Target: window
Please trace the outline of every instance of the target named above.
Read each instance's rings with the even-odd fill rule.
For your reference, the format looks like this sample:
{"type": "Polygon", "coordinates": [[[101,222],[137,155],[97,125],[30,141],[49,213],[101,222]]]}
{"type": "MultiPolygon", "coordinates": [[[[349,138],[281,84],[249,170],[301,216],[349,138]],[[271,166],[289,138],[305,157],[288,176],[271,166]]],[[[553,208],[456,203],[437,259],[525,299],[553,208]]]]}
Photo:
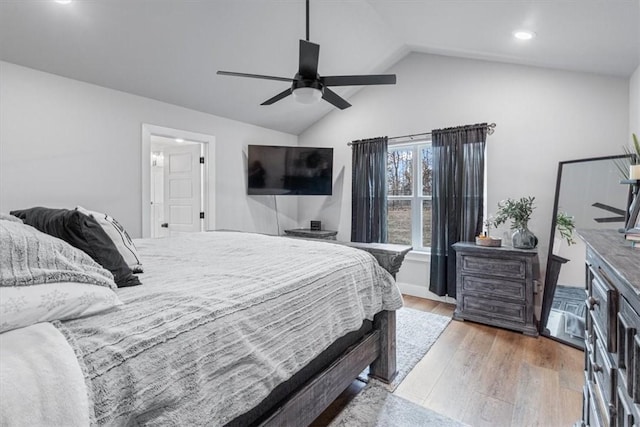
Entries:
{"type": "Polygon", "coordinates": [[[414,250],[429,250],[431,243],[432,174],[433,160],[431,142],[427,140],[407,144],[388,146],[387,172],[388,200],[388,242],[392,243],[413,245],[414,250]]]}

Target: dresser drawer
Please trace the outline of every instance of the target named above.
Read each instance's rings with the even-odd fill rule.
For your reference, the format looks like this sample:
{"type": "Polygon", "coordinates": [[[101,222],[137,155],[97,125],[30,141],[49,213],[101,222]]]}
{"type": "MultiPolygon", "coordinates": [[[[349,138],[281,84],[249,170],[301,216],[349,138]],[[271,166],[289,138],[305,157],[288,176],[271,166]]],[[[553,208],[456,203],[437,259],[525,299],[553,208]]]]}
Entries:
{"type": "Polygon", "coordinates": [[[614,402],[616,393],[617,372],[608,354],[601,343],[596,339],[596,344],[591,354],[592,358],[590,362],[592,366],[593,376],[603,398],[605,402],[614,402]]]}
{"type": "Polygon", "coordinates": [[[471,274],[481,274],[499,277],[518,279],[524,279],[526,276],[526,262],[521,259],[495,256],[490,258],[486,257],[470,255],[464,255],[460,266],[462,274],[468,273],[471,274]]]}
{"type": "Polygon", "coordinates": [[[635,413],[634,406],[630,401],[624,390],[619,388],[617,394],[616,411],[617,427],[632,427],[637,426],[636,422],[638,421],[635,413]]]}
{"type": "Polygon", "coordinates": [[[633,351],[633,381],[632,379],[633,386],[630,394],[632,401],[636,404],[640,404],[640,335],[636,334],[633,341],[634,350],[633,351]]]}
{"type": "Polygon", "coordinates": [[[481,316],[486,318],[506,320],[512,322],[526,323],[526,312],[525,305],[521,304],[507,302],[484,298],[469,294],[465,294],[462,298],[462,308],[466,314],[481,316]]]}
{"type": "Polygon", "coordinates": [[[621,385],[627,392],[628,396],[640,398],[640,372],[638,372],[637,352],[636,347],[637,347],[636,338],[638,337],[637,332],[640,326],[640,317],[624,298],[620,298],[620,311],[618,315],[618,340],[617,345],[618,365],[620,372],[621,385]]]}
{"type": "Polygon", "coordinates": [[[500,279],[495,279],[490,277],[486,277],[462,275],[462,289],[466,292],[472,292],[483,296],[508,298],[519,301],[524,301],[525,299],[526,291],[525,293],[526,284],[522,282],[517,282],[500,279]]]}
{"type": "Polygon", "coordinates": [[[618,387],[616,398],[616,413],[617,425],[621,427],[630,427],[637,426],[640,419],[638,419],[638,405],[634,404],[623,388],[618,387]]]}
{"type": "Polygon", "coordinates": [[[587,384],[588,394],[588,417],[587,422],[589,427],[595,427],[608,426],[610,425],[606,407],[603,401],[595,383],[589,381],[587,384]]]}
{"type": "Polygon", "coordinates": [[[608,352],[615,352],[617,344],[617,330],[618,292],[611,284],[602,271],[598,271],[594,268],[590,268],[590,290],[587,302],[588,308],[591,313],[595,328],[605,344],[605,347],[608,352]]]}

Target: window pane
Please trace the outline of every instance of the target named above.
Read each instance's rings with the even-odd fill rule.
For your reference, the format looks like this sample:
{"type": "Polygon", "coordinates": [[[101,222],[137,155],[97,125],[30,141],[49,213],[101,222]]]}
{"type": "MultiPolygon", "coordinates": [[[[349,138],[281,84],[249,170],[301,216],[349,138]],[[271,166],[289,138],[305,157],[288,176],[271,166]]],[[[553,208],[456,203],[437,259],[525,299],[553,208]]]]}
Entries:
{"type": "Polygon", "coordinates": [[[412,241],[411,236],[412,232],[411,215],[411,200],[388,200],[388,242],[390,243],[411,245],[412,241]]]}
{"type": "Polygon", "coordinates": [[[428,196],[432,195],[432,170],[433,164],[432,149],[430,145],[421,148],[420,153],[421,161],[422,183],[422,195],[428,196]]]}
{"type": "Polygon", "coordinates": [[[398,195],[409,196],[413,194],[412,188],[413,184],[413,150],[410,148],[389,149],[387,163],[387,175],[388,195],[398,195]]]}
{"type": "Polygon", "coordinates": [[[422,207],[422,246],[426,248],[431,247],[432,225],[432,200],[423,200],[422,207]]]}

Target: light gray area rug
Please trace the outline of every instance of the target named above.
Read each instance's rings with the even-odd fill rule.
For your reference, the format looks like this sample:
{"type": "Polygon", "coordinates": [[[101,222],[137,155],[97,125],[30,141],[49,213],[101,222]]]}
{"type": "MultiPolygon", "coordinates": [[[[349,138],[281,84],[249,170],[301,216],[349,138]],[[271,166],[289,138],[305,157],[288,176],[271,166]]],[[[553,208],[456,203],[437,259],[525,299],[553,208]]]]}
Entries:
{"type": "Polygon", "coordinates": [[[328,427],[421,427],[428,426],[451,427],[461,427],[466,425],[389,393],[379,382],[371,382],[353,399],[331,423],[328,427]]]}
{"type": "MultiPolygon", "coordinates": [[[[330,427],[395,427],[432,426],[453,427],[466,426],[461,423],[397,396],[391,394],[411,370],[424,356],[452,319],[447,317],[402,307],[397,313],[397,361],[398,373],[392,384],[385,384],[379,381],[370,379],[367,385],[340,413],[331,423],[330,427]]],[[[366,383],[366,370],[361,377],[366,383]]]]}
{"type": "MultiPolygon", "coordinates": [[[[395,390],[401,382],[411,370],[422,358],[444,330],[451,320],[451,318],[431,313],[404,307],[397,311],[396,361],[398,372],[393,381],[389,384],[380,383],[391,392],[395,390]]],[[[359,377],[365,382],[372,381],[367,378],[368,368],[359,377]]]]}

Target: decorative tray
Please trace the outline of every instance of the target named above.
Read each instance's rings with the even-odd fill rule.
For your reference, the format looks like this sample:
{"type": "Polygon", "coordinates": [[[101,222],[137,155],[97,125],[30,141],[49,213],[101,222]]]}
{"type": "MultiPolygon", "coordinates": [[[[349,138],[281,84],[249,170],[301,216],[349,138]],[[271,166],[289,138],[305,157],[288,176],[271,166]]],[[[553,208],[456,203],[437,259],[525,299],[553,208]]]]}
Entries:
{"type": "Polygon", "coordinates": [[[496,247],[500,247],[502,242],[502,239],[498,238],[488,237],[476,237],[475,240],[476,245],[481,246],[496,247]]]}

